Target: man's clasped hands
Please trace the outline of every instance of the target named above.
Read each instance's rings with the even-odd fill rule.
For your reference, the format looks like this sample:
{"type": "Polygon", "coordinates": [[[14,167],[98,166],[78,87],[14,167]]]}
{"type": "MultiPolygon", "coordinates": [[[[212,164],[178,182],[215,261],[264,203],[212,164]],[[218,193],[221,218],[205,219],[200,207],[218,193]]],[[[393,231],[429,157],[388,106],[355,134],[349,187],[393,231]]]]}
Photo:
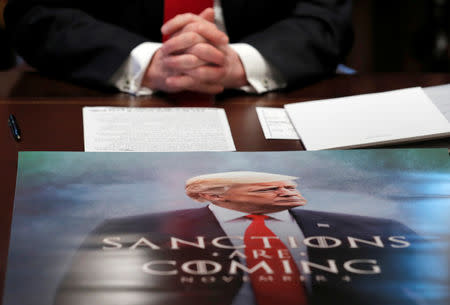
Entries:
{"type": "Polygon", "coordinates": [[[188,13],[178,15],[164,24],[161,29],[162,34],[168,38],[154,55],[143,77],[142,85],[153,90],[160,90],[168,92],[178,92],[187,90],[213,94],[221,93],[225,88],[237,88],[247,85],[245,71],[238,55],[229,45],[229,37],[217,28],[214,22],[214,12],[213,8],[208,8],[198,15],[188,13]]]}

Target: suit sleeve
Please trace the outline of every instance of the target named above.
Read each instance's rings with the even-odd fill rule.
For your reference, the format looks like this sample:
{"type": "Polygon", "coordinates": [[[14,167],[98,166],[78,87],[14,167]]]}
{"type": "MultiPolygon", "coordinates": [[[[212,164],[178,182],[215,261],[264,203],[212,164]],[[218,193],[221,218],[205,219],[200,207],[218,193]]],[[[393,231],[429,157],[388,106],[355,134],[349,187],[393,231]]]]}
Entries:
{"type": "MultiPolygon", "coordinates": [[[[128,11],[139,11],[138,1],[118,1],[114,0],[107,2],[103,0],[88,1],[84,0],[73,1],[67,0],[10,0],[5,13],[7,29],[19,54],[31,65],[48,75],[94,85],[106,85],[114,73],[126,59],[134,47],[148,40],[137,29],[144,25],[139,24],[131,18],[127,18],[128,11]]],[[[140,20],[138,15],[134,20],[140,20]]]]}
{"type": "MultiPolygon", "coordinates": [[[[283,3],[283,9],[272,8],[272,15],[279,15],[266,18],[269,24],[262,26],[257,31],[249,30],[242,38],[237,35],[239,41],[252,45],[280,72],[289,86],[307,83],[335,72],[336,67],[344,58],[350,49],[353,39],[351,16],[352,9],[350,0],[327,0],[293,1],[285,0],[277,3],[283,3]]],[[[267,21],[263,20],[258,21],[257,11],[264,3],[255,3],[253,8],[249,8],[248,16],[253,20],[262,24],[267,21]]],[[[227,25],[233,26],[234,22],[229,21],[227,25]]]]}

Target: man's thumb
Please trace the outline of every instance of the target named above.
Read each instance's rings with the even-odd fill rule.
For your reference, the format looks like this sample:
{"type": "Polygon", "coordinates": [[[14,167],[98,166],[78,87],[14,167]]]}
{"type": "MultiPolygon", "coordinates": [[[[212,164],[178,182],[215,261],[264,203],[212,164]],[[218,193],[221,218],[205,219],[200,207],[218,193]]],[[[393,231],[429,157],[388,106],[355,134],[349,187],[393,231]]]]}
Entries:
{"type": "Polygon", "coordinates": [[[201,17],[210,22],[214,23],[214,9],[212,8],[206,8],[206,9],[202,11],[199,15],[201,17]]]}

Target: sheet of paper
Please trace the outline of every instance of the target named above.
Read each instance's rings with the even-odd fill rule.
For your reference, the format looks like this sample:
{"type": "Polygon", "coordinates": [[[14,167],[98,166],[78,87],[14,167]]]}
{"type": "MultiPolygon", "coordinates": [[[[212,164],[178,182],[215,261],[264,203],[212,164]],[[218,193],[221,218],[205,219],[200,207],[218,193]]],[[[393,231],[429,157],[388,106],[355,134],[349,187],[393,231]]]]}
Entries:
{"type": "Polygon", "coordinates": [[[257,114],[266,139],[294,139],[298,140],[299,138],[284,108],[258,107],[256,107],[257,114]]]}
{"type": "Polygon", "coordinates": [[[113,107],[83,107],[84,138],[85,151],[118,151],[155,152],[202,151],[236,151],[226,115],[224,109],[214,108],[141,108],[113,107]]]}
{"type": "MultiPolygon", "coordinates": [[[[285,110],[281,108],[261,107],[256,107],[257,114],[266,139],[299,139],[299,138],[285,110]]],[[[450,84],[435,86],[428,87],[424,87],[423,90],[450,123],[450,84]]]]}
{"type": "Polygon", "coordinates": [[[423,88],[423,89],[426,94],[433,102],[436,106],[446,118],[450,123],[450,84],[445,84],[447,85],[444,85],[428,87],[423,88]]]}
{"type": "Polygon", "coordinates": [[[426,95],[421,88],[410,88],[386,92],[307,102],[288,104],[285,107],[292,122],[303,143],[307,150],[361,147],[379,144],[394,143],[450,136],[450,124],[444,116],[426,95]]]}

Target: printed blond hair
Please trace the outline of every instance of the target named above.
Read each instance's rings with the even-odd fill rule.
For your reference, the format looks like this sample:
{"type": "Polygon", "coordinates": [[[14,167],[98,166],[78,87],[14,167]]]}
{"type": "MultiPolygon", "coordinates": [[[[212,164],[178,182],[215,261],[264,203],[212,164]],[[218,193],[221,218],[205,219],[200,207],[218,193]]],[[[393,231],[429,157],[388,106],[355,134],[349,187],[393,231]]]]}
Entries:
{"type": "Polygon", "coordinates": [[[298,177],[276,174],[260,172],[244,171],[236,171],[232,172],[226,172],[202,175],[190,178],[186,181],[185,190],[187,195],[194,200],[200,202],[208,201],[199,194],[208,194],[219,195],[225,193],[232,185],[239,184],[247,184],[282,181],[289,181],[298,179],[298,177]]]}

